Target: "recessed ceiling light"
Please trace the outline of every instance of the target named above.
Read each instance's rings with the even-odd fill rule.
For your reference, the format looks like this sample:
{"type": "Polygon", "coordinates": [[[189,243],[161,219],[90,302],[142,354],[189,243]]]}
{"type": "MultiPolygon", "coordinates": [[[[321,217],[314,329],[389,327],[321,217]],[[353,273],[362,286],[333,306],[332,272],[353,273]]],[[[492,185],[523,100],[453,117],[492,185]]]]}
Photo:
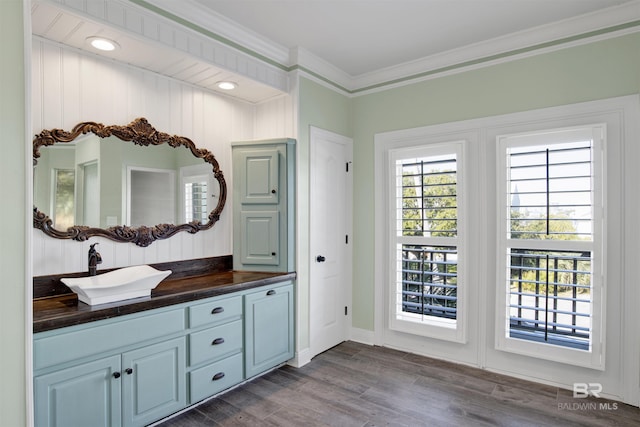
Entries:
{"type": "Polygon", "coordinates": [[[106,38],[100,37],[90,37],[86,39],[93,47],[99,50],[106,51],[112,51],[120,47],[119,46],[118,43],[112,40],[106,38]]]}
{"type": "Polygon", "coordinates": [[[235,89],[238,85],[236,83],[228,81],[222,81],[217,83],[217,87],[224,90],[231,90],[235,89]]]}

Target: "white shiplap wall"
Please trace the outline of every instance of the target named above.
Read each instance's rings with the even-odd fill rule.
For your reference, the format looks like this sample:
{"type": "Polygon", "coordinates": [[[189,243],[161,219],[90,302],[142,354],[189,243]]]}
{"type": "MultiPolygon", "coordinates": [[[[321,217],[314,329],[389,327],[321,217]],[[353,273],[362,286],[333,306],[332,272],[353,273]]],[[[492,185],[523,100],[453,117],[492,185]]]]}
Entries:
{"type": "MultiPolygon", "coordinates": [[[[127,124],[137,117],[145,117],[157,130],[190,138],[198,145],[214,153],[226,178],[228,190],[228,198],[220,220],[212,229],[195,234],[181,233],[169,239],[155,242],[145,249],[128,243],[115,243],[103,238],[91,238],[91,242],[98,241],[103,261],[99,269],[132,265],[227,255],[232,253],[231,141],[280,137],[293,137],[293,120],[291,96],[285,95],[259,105],[242,102],[151,72],[36,39],[33,43],[32,67],[33,77],[32,104],[33,134],[39,133],[41,129],[60,128],[68,130],[81,121],[94,121],[106,124],[127,124]]],[[[35,229],[33,233],[33,276],[84,271],[89,243],[54,239],[35,229]]]]}

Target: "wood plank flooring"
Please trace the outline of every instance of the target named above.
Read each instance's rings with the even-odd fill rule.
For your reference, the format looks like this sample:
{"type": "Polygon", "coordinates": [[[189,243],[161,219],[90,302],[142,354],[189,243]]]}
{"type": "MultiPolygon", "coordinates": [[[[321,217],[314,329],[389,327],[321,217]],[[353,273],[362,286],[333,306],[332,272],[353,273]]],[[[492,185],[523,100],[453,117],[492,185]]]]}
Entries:
{"type": "Polygon", "coordinates": [[[335,426],[438,426],[563,426],[640,426],[640,408],[602,399],[573,399],[571,391],[525,381],[473,368],[379,347],[373,347],[351,342],[345,342],[314,358],[312,362],[301,368],[284,366],[160,424],[164,427],[241,426],[288,426],[292,427],[335,426]]]}

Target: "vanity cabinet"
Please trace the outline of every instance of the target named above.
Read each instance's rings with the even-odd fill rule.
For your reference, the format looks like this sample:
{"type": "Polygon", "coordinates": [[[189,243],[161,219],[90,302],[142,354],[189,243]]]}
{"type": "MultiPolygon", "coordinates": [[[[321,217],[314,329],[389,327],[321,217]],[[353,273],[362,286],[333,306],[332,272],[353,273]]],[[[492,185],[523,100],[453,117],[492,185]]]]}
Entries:
{"type": "Polygon", "coordinates": [[[185,407],[187,402],[185,370],[186,346],[185,337],[177,337],[136,348],[132,346],[118,347],[124,343],[133,342],[155,336],[184,328],[183,310],[170,310],[116,322],[104,322],[96,326],[64,328],[57,333],[34,337],[34,355],[36,374],[34,378],[35,422],[36,426],[98,426],[142,426],[175,412],[185,407]],[[103,355],[102,350],[111,356],[89,361],[85,354],[103,355]],[[156,322],[155,330],[137,329],[150,323],[156,322]]]}
{"type": "Polygon", "coordinates": [[[237,142],[232,143],[233,157],[234,227],[234,270],[289,272],[294,270],[294,237],[295,151],[295,139],[273,139],[261,141],[237,142]]]}
{"type": "Polygon", "coordinates": [[[118,355],[109,357],[36,377],[34,382],[36,407],[35,421],[38,426],[138,426],[147,424],[182,409],[186,403],[186,382],[184,376],[185,343],[183,337],[118,355]]]}
{"type": "Polygon", "coordinates": [[[55,427],[82,426],[141,426],[149,424],[249,379],[292,358],[294,346],[293,281],[288,279],[267,285],[196,301],[34,334],[34,377],[35,425],[55,427]]]}
{"type": "Polygon", "coordinates": [[[290,359],[294,356],[294,311],[293,284],[284,286],[268,288],[263,288],[255,292],[245,295],[245,371],[247,377],[254,376],[290,359]]]}
{"type": "Polygon", "coordinates": [[[121,377],[123,390],[122,397],[122,417],[124,426],[142,426],[178,411],[186,406],[187,402],[185,371],[186,346],[184,336],[122,354],[122,368],[121,377]]]}
{"type": "Polygon", "coordinates": [[[235,295],[228,298],[215,298],[188,308],[190,329],[201,328],[195,332],[189,333],[189,364],[192,369],[189,373],[190,395],[190,402],[195,403],[241,382],[244,378],[244,374],[242,362],[243,353],[243,295],[235,295]]]}
{"type": "Polygon", "coordinates": [[[53,372],[49,374],[37,376],[34,381],[35,407],[35,426],[121,426],[121,382],[114,378],[114,373],[120,375],[121,357],[113,356],[53,372]]]}

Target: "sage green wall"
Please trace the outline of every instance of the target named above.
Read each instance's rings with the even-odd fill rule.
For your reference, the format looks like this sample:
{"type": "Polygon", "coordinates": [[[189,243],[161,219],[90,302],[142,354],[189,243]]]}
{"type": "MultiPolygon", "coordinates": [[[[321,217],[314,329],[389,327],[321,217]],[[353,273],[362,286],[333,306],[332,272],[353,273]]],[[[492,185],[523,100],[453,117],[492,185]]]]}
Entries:
{"type": "Polygon", "coordinates": [[[310,257],[309,244],[309,148],[310,125],[348,137],[352,137],[352,100],[306,78],[299,78],[299,105],[297,150],[298,154],[297,173],[298,199],[297,203],[299,223],[297,272],[298,276],[298,315],[299,319],[297,344],[298,350],[309,348],[309,261],[310,257]]]}
{"type": "Polygon", "coordinates": [[[3,226],[0,239],[0,284],[2,297],[0,301],[0,365],[4,369],[0,386],[0,426],[23,426],[27,424],[26,395],[26,342],[27,338],[26,321],[26,301],[31,300],[27,288],[27,221],[29,217],[31,201],[26,199],[32,194],[27,188],[28,183],[26,149],[27,142],[25,104],[26,95],[23,14],[23,2],[19,0],[1,0],[0,5],[0,56],[2,60],[0,67],[0,128],[2,132],[2,154],[0,160],[0,200],[4,201],[0,214],[0,222],[3,226]]]}
{"type": "Polygon", "coordinates": [[[354,162],[357,166],[354,170],[354,228],[354,290],[353,327],[369,330],[374,330],[374,189],[374,134],[381,132],[463,120],[638,93],[640,89],[640,34],[633,34],[586,45],[578,46],[519,60],[431,80],[381,92],[354,98],[354,162]]]}

